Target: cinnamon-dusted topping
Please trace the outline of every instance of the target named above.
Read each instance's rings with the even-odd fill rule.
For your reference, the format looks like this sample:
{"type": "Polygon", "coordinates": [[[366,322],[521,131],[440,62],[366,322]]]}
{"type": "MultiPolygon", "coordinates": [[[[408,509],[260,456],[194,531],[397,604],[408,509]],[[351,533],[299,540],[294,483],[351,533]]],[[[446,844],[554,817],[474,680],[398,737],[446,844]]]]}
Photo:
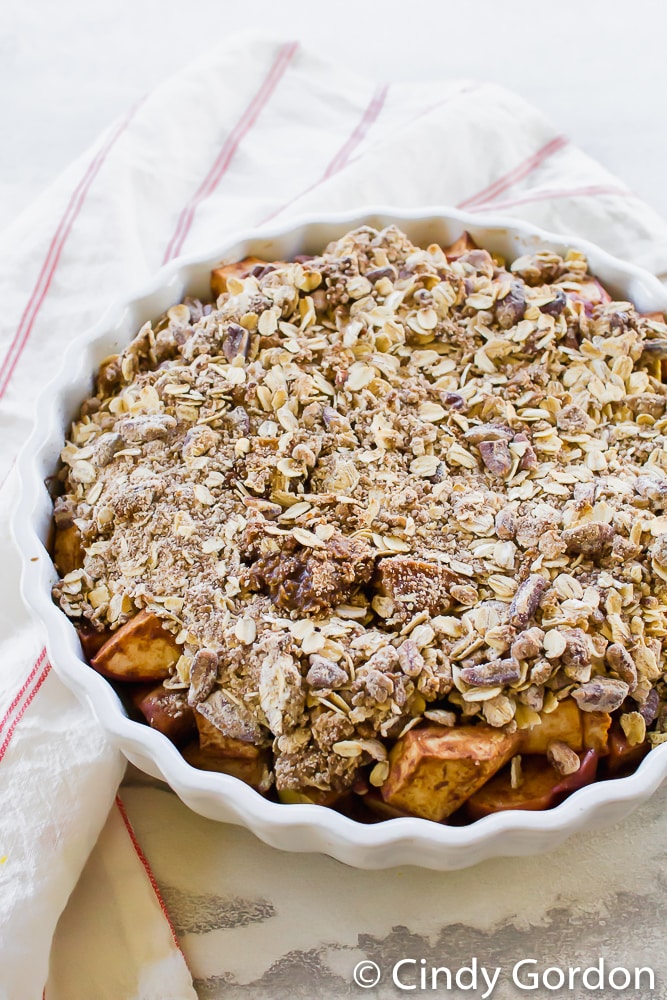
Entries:
{"type": "Polygon", "coordinates": [[[377,565],[376,592],[380,599],[375,602],[376,609],[379,615],[392,621],[401,622],[408,620],[415,614],[426,609],[430,615],[438,615],[448,610],[453,602],[451,588],[458,582],[458,578],[445,567],[437,563],[403,556],[380,558],[377,565]]]}
{"type": "Polygon", "coordinates": [[[262,523],[253,523],[244,533],[242,547],[244,560],[250,563],[249,569],[242,574],[242,583],[250,590],[264,590],[270,594],[275,605],[283,609],[309,613],[325,612],[342,604],[362,585],[368,583],[373,571],[373,551],[361,538],[348,538],[336,530],[326,539],[297,532],[286,536],[265,534],[262,523]]]}
{"type": "Polygon", "coordinates": [[[579,253],[528,255],[508,267],[466,239],[448,258],[440,247],[416,248],[400,231],[362,228],[331,244],[321,256],[303,262],[242,265],[217,276],[222,294],[211,307],[189,299],[142,329],[122,354],[102,362],[95,396],[85,402],[63,451],[63,493],[55,509],[62,550],[76,551],[53,594],[75,622],[114,632],[142,609],[160,617],[182,651],[165,686],[188,691],[198,716],[232,739],[274,743],[278,785],[342,790],[377,757],[377,740],[388,744],[425,718],[446,726],[476,718],[498,727],[527,728],[571,694],[584,711],[621,711],[635,739],[643,721],[665,731],[663,638],[667,633],[667,389],[661,379],[667,328],[659,317],[640,317],[629,303],[610,302],[579,253]]]}

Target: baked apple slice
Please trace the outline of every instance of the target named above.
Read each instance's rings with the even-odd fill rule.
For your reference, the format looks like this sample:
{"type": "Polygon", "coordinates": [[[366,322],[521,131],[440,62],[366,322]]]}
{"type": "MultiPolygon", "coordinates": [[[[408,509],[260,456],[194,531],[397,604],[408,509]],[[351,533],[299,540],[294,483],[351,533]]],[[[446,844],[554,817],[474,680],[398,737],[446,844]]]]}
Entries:
{"type": "Polygon", "coordinates": [[[222,294],[227,292],[227,281],[229,277],[234,277],[242,279],[248,276],[254,267],[267,265],[269,262],[253,256],[249,256],[237,262],[226,264],[212,270],[211,275],[211,290],[213,295],[216,299],[222,294]]]}
{"type": "Polygon", "coordinates": [[[567,743],[570,748],[578,752],[583,749],[583,733],[580,710],[573,699],[568,698],[560,702],[553,712],[542,714],[540,723],[530,728],[521,731],[521,744],[520,753],[525,754],[545,754],[550,744],[556,741],[567,743]]]}
{"type": "Polygon", "coordinates": [[[189,764],[197,769],[224,773],[237,778],[264,794],[270,789],[273,780],[267,753],[259,754],[253,758],[226,757],[205,753],[196,741],[184,747],[181,751],[183,757],[189,764]]]}
{"type": "Polygon", "coordinates": [[[287,789],[282,789],[278,791],[278,797],[280,801],[285,804],[315,804],[330,807],[335,807],[341,804],[345,799],[349,798],[349,792],[328,791],[324,791],[314,788],[304,788],[299,790],[287,789]]]}
{"type": "Polygon", "coordinates": [[[100,631],[88,626],[83,627],[77,627],[77,632],[84,656],[89,661],[96,655],[104,644],[111,638],[112,634],[107,630],[100,631]]]}
{"type": "Polygon", "coordinates": [[[631,745],[620,727],[615,725],[609,735],[609,755],[606,761],[607,775],[611,777],[616,777],[630,773],[636,769],[651,748],[648,741],[638,744],[631,745]]]}
{"type": "Polygon", "coordinates": [[[166,735],[175,745],[180,746],[192,738],[196,731],[194,712],[187,702],[187,695],[185,691],[166,688],[163,683],[146,691],[133,691],[130,698],[151,727],[166,735]]]}
{"type": "Polygon", "coordinates": [[[582,712],[583,744],[585,749],[595,750],[600,756],[609,753],[609,732],[612,721],[611,714],[604,712],[582,712]]]}
{"type": "Polygon", "coordinates": [[[541,714],[541,723],[521,731],[521,754],[546,754],[551,743],[561,741],[577,752],[587,749],[593,749],[602,754],[607,753],[607,733],[612,719],[608,713],[599,712],[583,713],[572,698],[567,698],[560,702],[554,712],[541,714]]]}
{"type": "Polygon", "coordinates": [[[470,234],[465,230],[462,235],[452,244],[444,248],[444,253],[449,261],[455,260],[464,254],[472,250],[479,249],[470,234]]]}
{"type": "Polygon", "coordinates": [[[252,742],[227,735],[218,728],[198,711],[195,711],[195,719],[199,737],[199,742],[202,752],[210,756],[240,759],[254,759],[260,756],[260,748],[252,742]]]}
{"type": "Polygon", "coordinates": [[[76,525],[72,523],[65,527],[56,529],[53,546],[53,562],[61,576],[65,576],[69,573],[82,567],[85,554],[81,534],[76,525]]]}
{"type": "Polygon", "coordinates": [[[154,614],[142,611],[116,631],[104,644],[90,661],[93,668],[105,676],[120,681],[157,681],[166,679],[181,653],[173,634],[163,627],[161,619],[154,614]]]}
{"type": "Polygon", "coordinates": [[[580,766],[577,771],[568,775],[560,775],[543,756],[522,757],[522,781],[519,788],[512,788],[509,769],[497,775],[475,793],[467,802],[466,809],[471,820],[476,820],[495,812],[507,810],[524,810],[535,811],[548,809],[558,804],[570,793],[594,781],[596,777],[598,756],[595,750],[589,750],[580,756],[580,766]]]}
{"type": "Polygon", "coordinates": [[[583,303],[586,314],[591,315],[594,307],[600,305],[608,303],[612,301],[611,296],[596,278],[590,277],[587,280],[577,284],[576,290],[568,288],[564,289],[567,297],[570,301],[583,303]]]}
{"type": "Polygon", "coordinates": [[[434,726],[411,730],[397,742],[390,754],[390,771],[382,789],[383,801],[404,812],[439,822],[454,812],[516,753],[520,737],[491,727],[478,725],[451,729],[434,726]]]}
{"type": "Polygon", "coordinates": [[[397,818],[404,818],[412,815],[384,801],[380,792],[374,790],[363,798],[363,807],[368,809],[373,816],[373,819],[378,821],[397,818]]]}

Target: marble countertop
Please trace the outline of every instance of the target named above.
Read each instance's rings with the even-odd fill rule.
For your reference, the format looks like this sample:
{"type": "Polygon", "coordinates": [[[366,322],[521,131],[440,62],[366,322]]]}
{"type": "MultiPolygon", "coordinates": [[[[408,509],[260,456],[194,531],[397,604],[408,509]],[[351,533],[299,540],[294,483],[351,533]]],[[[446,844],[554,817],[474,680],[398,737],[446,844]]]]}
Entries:
{"type": "MultiPolygon", "coordinates": [[[[617,828],[577,836],[551,855],[490,861],[466,871],[440,874],[407,867],[384,872],[357,872],[324,857],[278,854],[242,830],[195,817],[169,790],[130,770],[121,793],[170,910],[202,1000],[372,997],[384,1000],[407,992],[392,984],[390,971],[400,959],[453,970],[476,960],[503,970],[492,996],[497,1000],[527,995],[556,997],[637,996],[641,993],[558,989],[527,992],[510,982],[513,964],[535,958],[539,968],[594,965],[602,956],[613,965],[653,967],[657,987],[640,995],[667,999],[667,955],[664,943],[666,789],[617,828]],[[365,990],[352,984],[352,969],[361,959],[375,960],[383,972],[379,986],[365,990]],[[207,882],[199,884],[191,852],[209,858],[207,882]],[[152,809],[136,807],[149,795],[152,809]]],[[[404,1],[364,5],[342,0],[332,8],[296,0],[254,0],[252,6],[212,0],[190,0],[186,7],[149,0],[120,0],[103,8],[80,0],[33,0],[0,8],[0,227],[5,226],[111,121],[141,95],[219,35],[256,25],[292,37],[381,79],[422,79],[462,76],[490,79],[516,90],[545,111],[565,133],[659,211],[667,214],[663,163],[667,155],[667,130],[662,128],[662,99],[667,92],[667,62],[662,51],[667,9],[647,0],[635,0],[630,7],[615,0],[563,0],[553,12],[528,0],[453,5],[442,0],[425,0],[407,16],[404,1]]],[[[483,996],[481,991],[416,989],[407,995],[483,996]]]]}
{"type": "Polygon", "coordinates": [[[169,789],[130,769],[120,792],[143,848],[150,860],[202,1000],[341,1000],[352,997],[393,1000],[401,996],[481,997],[485,991],[480,967],[501,969],[491,1000],[530,996],[578,999],[612,996],[667,1000],[667,953],[664,946],[666,787],[620,826],[577,835],[552,854],[490,860],[468,870],[440,873],[412,867],[360,872],[324,856],[279,853],[257,841],[247,830],[212,822],[191,813],[169,789]],[[652,968],[656,987],[642,992],[582,989],[528,992],[513,983],[513,969],[519,962],[535,961],[516,972],[518,980],[553,966],[564,970],[594,967],[602,957],[606,968],[652,968]],[[430,977],[432,968],[469,969],[477,959],[479,990],[447,988],[443,972],[433,992],[430,977]],[[378,987],[365,989],[354,984],[353,971],[360,961],[374,961],[382,974],[378,987]],[[399,981],[415,990],[402,989],[393,982],[393,969],[402,959],[410,962],[397,971],[399,981]],[[422,991],[419,977],[422,967],[428,971],[427,988],[422,991]]]}

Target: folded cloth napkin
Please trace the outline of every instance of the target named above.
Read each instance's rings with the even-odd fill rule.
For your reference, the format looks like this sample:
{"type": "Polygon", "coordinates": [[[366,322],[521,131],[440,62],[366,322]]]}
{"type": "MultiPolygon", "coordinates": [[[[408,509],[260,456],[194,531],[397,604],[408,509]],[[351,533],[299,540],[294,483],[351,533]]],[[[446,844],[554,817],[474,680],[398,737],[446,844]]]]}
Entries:
{"type": "MultiPolygon", "coordinates": [[[[40,624],[29,619],[18,597],[18,559],[8,535],[7,520],[15,489],[12,462],[30,427],[34,397],[59,363],[64,344],[94,322],[113,299],[127,296],[163,263],[178,255],[214,247],[235,230],[279,216],[383,203],[404,206],[451,204],[479,213],[502,210],[559,232],[576,233],[662,276],[667,273],[667,224],[612,175],[571,144],[525,101],[491,84],[463,81],[394,84],[372,82],[303,50],[299,45],[245,34],[212,51],[138,102],[81,157],[0,238],[0,555],[4,569],[0,592],[0,999],[29,1000],[40,997],[48,977],[51,943],[58,918],[96,842],[101,838],[71,905],[91,904],[103,931],[104,950],[80,958],[82,980],[91,985],[85,996],[121,1000],[195,996],[187,969],[151,888],[150,871],[141,862],[114,798],[124,767],[119,753],[108,744],[91,714],[60,681],[44,647],[40,624]]],[[[57,985],[63,961],[53,952],[47,997],[74,996],[57,985]]]]}

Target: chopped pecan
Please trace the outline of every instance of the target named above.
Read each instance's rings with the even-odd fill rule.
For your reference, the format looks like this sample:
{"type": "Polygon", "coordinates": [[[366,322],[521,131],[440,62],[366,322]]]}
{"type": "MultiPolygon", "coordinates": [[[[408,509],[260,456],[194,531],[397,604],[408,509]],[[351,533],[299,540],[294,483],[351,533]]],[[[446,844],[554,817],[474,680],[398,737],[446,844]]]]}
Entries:
{"type": "Polygon", "coordinates": [[[511,507],[505,507],[498,512],[495,519],[495,527],[498,537],[503,540],[509,540],[515,537],[516,529],[516,513],[511,507]]]}
{"type": "Polygon", "coordinates": [[[526,299],[524,290],[521,282],[513,281],[510,285],[509,290],[503,298],[496,301],[495,312],[498,323],[502,329],[509,329],[514,326],[522,320],[526,309],[526,299]]]}
{"type": "Polygon", "coordinates": [[[510,428],[506,426],[493,424],[482,424],[471,427],[464,435],[466,441],[471,444],[478,446],[483,442],[499,442],[511,440],[514,435],[510,428]]]}
{"type": "Polygon", "coordinates": [[[223,343],[223,352],[227,360],[230,362],[240,355],[247,359],[250,347],[250,332],[243,327],[237,324],[231,323],[227,328],[223,343]]]}
{"type": "Polygon", "coordinates": [[[552,284],[562,275],[566,267],[565,263],[557,254],[546,251],[533,254],[527,254],[515,259],[510,268],[511,272],[521,278],[530,286],[536,286],[544,284],[552,284]]]}
{"type": "Polygon", "coordinates": [[[647,414],[651,416],[656,420],[660,419],[663,415],[667,404],[667,400],[664,396],[648,392],[639,394],[628,398],[628,404],[630,408],[636,415],[647,414]]]}
{"type": "Polygon", "coordinates": [[[352,738],[354,734],[354,727],[347,718],[333,712],[324,712],[312,722],[312,730],[315,741],[322,750],[330,752],[336,743],[352,738]]]}
{"type": "Polygon", "coordinates": [[[597,521],[590,521],[565,529],[561,535],[569,552],[578,553],[593,556],[600,555],[611,546],[614,536],[614,530],[613,525],[597,521]]]}
{"type": "Polygon", "coordinates": [[[317,654],[313,654],[310,658],[310,668],[305,676],[306,683],[312,690],[337,689],[344,685],[349,679],[348,673],[336,663],[317,654]]]}
{"type": "Polygon", "coordinates": [[[636,480],[634,486],[636,492],[640,498],[649,502],[653,509],[658,510],[663,510],[667,505],[667,480],[659,479],[646,475],[639,475],[636,480]]]}
{"type": "Polygon", "coordinates": [[[561,289],[557,289],[552,300],[539,307],[540,311],[548,315],[556,317],[560,316],[566,305],[567,299],[565,294],[561,289]]]}
{"type": "Polygon", "coordinates": [[[461,410],[466,408],[466,402],[463,396],[455,392],[448,392],[444,394],[443,400],[446,405],[456,410],[461,410]]]}
{"type": "Polygon", "coordinates": [[[375,669],[370,669],[358,678],[364,690],[373,701],[379,704],[385,704],[394,692],[394,682],[390,676],[375,669]]]}
{"type": "Polygon", "coordinates": [[[596,676],[571,693],[581,710],[587,712],[613,712],[622,705],[629,692],[629,685],[623,681],[603,676],[596,676]]]}
{"type": "Polygon", "coordinates": [[[543,685],[547,683],[557,669],[556,665],[546,658],[540,658],[532,667],[530,673],[530,679],[533,684],[539,685],[543,685]]]}
{"type": "Polygon", "coordinates": [[[606,651],[606,659],[609,666],[628,686],[630,692],[634,691],[637,685],[638,680],[637,667],[631,655],[625,647],[619,643],[614,643],[609,645],[606,651]]]}
{"type": "Polygon", "coordinates": [[[658,716],[660,708],[660,699],[656,689],[652,688],[648,693],[644,702],[637,704],[637,709],[644,719],[647,726],[654,722],[658,716]]]}
{"type": "Polygon", "coordinates": [[[478,446],[483,463],[492,475],[498,478],[505,478],[511,470],[513,462],[511,453],[508,445],[505,440],[481,441],[478,446]]]}
{"type": "Polygon", "coordinates": [[[302,686],[302,678],[296,663],[291,655],[272,646],[263,660],[260,671],[259,684],[260,704],[270,730],[278,737],[296,727],[304,708],[305,696],[302,686]]]}
{"type": "Polygon", "coordinates": [[[590,679],[591,667],[591,646],[588,635],[580,628],[563,629],[561,633],[565,641],[565,649],[561,656],[564,667],[565,674],[572,679],[581,682],[586,682],[590,679]]]}
{"type": "Polygon", "coordinates": [[[547,585],[547,581],[541,575],[531,574],[518,588],[510,605],[509,620],[510,624],[520,629],[525,629],[534,616],[547,585]]]}
{"type": "Polygon", "coordinates": [[[123,441],[120,434],[115,432],[107,432],[98,437],[94,444],[94,455],[96,463],[100,467],[105,467],[111,462],[115,454],[123,445],[123,441]]]}
{"type": "Polygon", "coordinates": [[[656,564],[660,567],[667,568],[667,533],[663,533],[657,537],[651,548],[651,557],[656,564]]]}
{"type": "Polygon", "coordinates": [[[292,536],[272,537],[276,547],[262,553],[261,540],[263,536],[262,528],[255,524],[246,529],[246,557],[255,557],[244,578],[249,589],[266,590],[278,607],[312,613],[325,611],[345,602],[357,587],[370,581],[373,570],[373,552],[366,542],[359,538],[348,538],[336,530],[320,548],[303,545],[292,536]]]}
{"type": "Polygon", "coordinates": [[[515,435],[513,440],[514,444],[525,445],[519,464],[520,471],[532,471],[538,468],[538,461],[536,453],[531,442],[527,434],[520,432],[515,435]]]}
{"type": "Polygon", "coordinates": [[[218,666],[218,654],[211,650],[203,649],[196,653],[190,668],[190,689],[188,695],[188,703],[193,706],[206,699],[214,689],[217,680],[218,666]]]}
{"type": "Polygon", "coordinates": [[[398,275],[396,269],[393,265],[388,265],[386,266],[372,269],[366,272],[365,277],[373,284],[384,278],[388,278],[392,282],[396,281],[398,275]]]}
{"type": "Polygon", "coordinates": [[[472,686],[481,686],[492,687],[498,685],[512,684],[520,679],[521,671],[518,661],[513,657],[503,659],[495,659],[479,665],[464,668],[460,672],[461,678],[468,684],[472,686]]]}
{"type": "Polygon", "coordinates": [[[250,433],[251,427],[251,422],[248,414],[246,410],[243,406],[236,406],[225,415],[225,422],[229,424],[239,436],[246,436],[250,433]]]}
{"type": "Polygon", "coordinates": [[[398,648],[397,652],[400,666],[404,674],[410,677],[417,677],[421,673],[425,666],[425,662],[416,643],[410,639],[406,639],[398,648]]]}
{"type": "Polygon", "coordinates": [[[521,632],[513,642],[511,648],[511,655],[518,660],[530,659],[539,655],[542,648],[542,644],[545,634],[543,630],[535,626],[521,632]]]}
{"type": "Polygon", "coordinates": [[[535,711],[539,712],[542,711],[544,704],[544,690],[536,684],[532,684],[528,687],[521,691],[518,695],[519,700],[535,711]]]}
{"type": "Polygon", "coordinates": [[[168,415],[145,415],[124,419],[117,425],[120,436],[125,444],[134,445],[150,441],[164,439],[176,428],[177,422],[175,418],[168,415]]]}

